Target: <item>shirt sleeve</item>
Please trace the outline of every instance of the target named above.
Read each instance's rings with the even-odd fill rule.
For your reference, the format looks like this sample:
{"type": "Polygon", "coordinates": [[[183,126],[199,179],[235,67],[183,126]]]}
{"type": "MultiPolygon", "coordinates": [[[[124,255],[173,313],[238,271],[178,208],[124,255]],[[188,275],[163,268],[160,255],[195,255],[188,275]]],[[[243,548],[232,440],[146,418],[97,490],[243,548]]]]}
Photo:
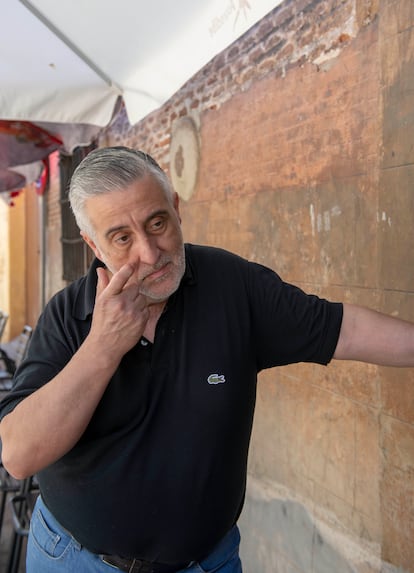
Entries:
{"type": "Polygon", "coordinates": [[[273,270],[251,262],[249,280],[252,320],[256,350],[258,370],[298,362],[311,362],[327,365],[332,358],[338,341],[342,321],[343,307],[341,303],[332,302],[311,294],[307,294],[299,288],[283,281],[273,270]]]}
{"type": "Polygon", "coordinates": [[[54,298],[49,302],[41,316],[32,335],[26,358],[22,362],[14,375],[12,390],[0,401],[0,420],[9,413],[24,399],[49,381],[63,368],[70,359],[74,351],[71,344],[71,336],[62,318],[62,304],[59,298],[54,298]]]}

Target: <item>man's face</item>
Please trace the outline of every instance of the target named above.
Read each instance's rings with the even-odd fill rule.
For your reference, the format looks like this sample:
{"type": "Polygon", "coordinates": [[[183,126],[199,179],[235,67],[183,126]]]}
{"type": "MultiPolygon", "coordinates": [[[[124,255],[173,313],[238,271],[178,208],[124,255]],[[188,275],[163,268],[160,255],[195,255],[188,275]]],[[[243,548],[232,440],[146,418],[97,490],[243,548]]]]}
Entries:
{"type": "Polygon", "coordinates": [[[136,270],[133,278],[140,286],[140,292],[155,302],[164,301],[177,289],[185,269],[185,255],[178,208],[178,195],[169,198],[153,177],[146,175],[123,190],[91,197],[86,201],[85,212],[94,231],[93,238],[81,231],[84,239],[93,250],[97,258],[104,262],[108,269],[114,274],[126,263],[132,264],[136,270]]]}

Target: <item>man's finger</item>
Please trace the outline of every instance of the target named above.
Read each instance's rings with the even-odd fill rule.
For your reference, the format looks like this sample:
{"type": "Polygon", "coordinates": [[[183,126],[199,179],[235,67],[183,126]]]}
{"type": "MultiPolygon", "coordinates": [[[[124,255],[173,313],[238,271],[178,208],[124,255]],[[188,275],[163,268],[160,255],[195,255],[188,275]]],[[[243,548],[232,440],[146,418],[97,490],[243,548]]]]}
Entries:
{"type": "Polygon", "coordinates": [[[120,294],[123,291],[129,280],[133,275],[135,270],[134,266],[130,264],[125,264],[114,274],[106,287],[108,293],[114,295],[120,294]]]}
{"type": "Polygon", "coordinates": [[[96,295],[99,296],[108,285],[110,281],[107,270],[103,267],[99,267],[96,269],[97,273],[97,278],[98,276],[96,291],[96,295]]]}

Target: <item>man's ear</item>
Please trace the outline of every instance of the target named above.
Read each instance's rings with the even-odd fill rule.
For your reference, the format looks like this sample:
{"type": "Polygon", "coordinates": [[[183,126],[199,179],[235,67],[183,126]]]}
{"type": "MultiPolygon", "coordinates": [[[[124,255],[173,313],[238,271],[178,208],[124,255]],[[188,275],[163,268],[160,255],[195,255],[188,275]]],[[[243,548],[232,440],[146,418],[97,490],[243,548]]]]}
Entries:
{"type": "Polygon", "coordinates": [[[80,231],[80,234],[84,240],[92,250],[97,258],[101,260],[102,260],[99,249],[98,248],[92,238],[83,231],[80,231]]]}
{"type": "Polygon", "coordinates": [[[174,192],[173,199],[173,205],[178,217],[178,218],[181,224],[181,218],[179,208],[179,196],[177,192],[174,192]]]}

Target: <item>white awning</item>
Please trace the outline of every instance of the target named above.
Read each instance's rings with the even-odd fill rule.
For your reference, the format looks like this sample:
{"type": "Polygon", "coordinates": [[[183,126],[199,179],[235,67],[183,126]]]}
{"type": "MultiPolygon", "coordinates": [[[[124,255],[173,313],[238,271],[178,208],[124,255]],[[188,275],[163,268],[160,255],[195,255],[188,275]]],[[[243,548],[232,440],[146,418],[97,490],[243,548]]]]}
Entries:
{"type": "Polygon", "coordinates": [[[104,126],[110,121],[117,97],[121,95],[124,99],[130,123],[134,124],[166,101],[193,75],[215,56],[234,41],[280,2],[273,0],[155,0],[148,2],[138,0],[2,0],[3,14],[0,41],[0,74],[1,80],[0,119],[18,119],[44,122],[85,123],[104,126]]]}
{"type": "MultiPolygon", "coordinates": [[[[135,0],[2,0],[2,32],[0,36],[0,120],[23,120],[39,125],[61,140],[66,148],[87,143],[100,129],[110,123],[119,98],[123,99],[129,120],[132,125],[163,104],[188,80],[214,57],[233,42],[277,5],[281,0],[154,0],[147,2],[135,0]]],[[[0,168],[9,167],[0,163],[0,168]]]]}

